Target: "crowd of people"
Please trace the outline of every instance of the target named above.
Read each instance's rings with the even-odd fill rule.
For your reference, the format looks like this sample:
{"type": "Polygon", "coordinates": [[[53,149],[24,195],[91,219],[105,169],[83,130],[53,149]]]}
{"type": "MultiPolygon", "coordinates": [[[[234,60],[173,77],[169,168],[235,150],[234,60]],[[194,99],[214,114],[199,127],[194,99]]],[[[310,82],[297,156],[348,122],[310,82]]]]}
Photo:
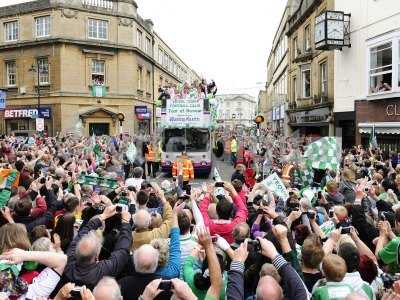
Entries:
{"type": "Polygon", "coordinates": [[[0,140],[0,299],[125,299],[236,300],[247,299],[268,300],[343,299],[350,300],[373,299],[400,299],[400,284],[398,280],[400,239],[400,155],[386,155],[380,151],[357,147],[344,151],[339,170],[320,170],[312,185],[318,186],[313,195],[304,192],[304,187],[292,177],[285,181],[289,199],[279,198],[261,179],[250,186],[243,177],[244,167],[237,163],[231,181],[208,183],[199,188],[192,188],[181,194],[175,181],[167,179],[158,184],[146,176],[144,160],[130,159],[130,137],[84,138],[37,137],[26,139],[3,135],[0,140]]]}

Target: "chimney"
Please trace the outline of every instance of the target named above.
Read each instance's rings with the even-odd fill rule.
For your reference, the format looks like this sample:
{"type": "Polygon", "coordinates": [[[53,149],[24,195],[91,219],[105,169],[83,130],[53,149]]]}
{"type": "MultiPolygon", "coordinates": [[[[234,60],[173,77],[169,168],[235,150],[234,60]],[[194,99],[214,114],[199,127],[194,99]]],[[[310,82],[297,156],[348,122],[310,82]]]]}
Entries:
{"type": "Polygon", "coordinates": [[[153,32],[154,23],[153,22],[151,19],[145,19],[144,22],[147,28],[150,32],[153,32]]]}
{"type": "Polygon", "coordinates": [[[135,0],[117,0],[118,8],[118,13],[122,14],[123,15],[127,15],[132,16],[136,18],[137,16],[137,10],[138,6],[135,0]]]}

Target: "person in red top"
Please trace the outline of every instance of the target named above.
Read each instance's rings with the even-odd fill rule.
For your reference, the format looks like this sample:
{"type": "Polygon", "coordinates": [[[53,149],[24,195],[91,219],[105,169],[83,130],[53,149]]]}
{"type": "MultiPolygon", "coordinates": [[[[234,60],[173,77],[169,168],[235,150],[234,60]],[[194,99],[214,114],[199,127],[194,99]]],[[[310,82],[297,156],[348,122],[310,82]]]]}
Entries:
{"type": "Polygon", "coordinates": [[[216,207],[217,212],[219,220],[213,220],[209,218],[208,211],[208,207],[210,203],[210,199],[211,195],[207,194],[202,201],[199,208],[204,220],[205,226],[209,227],[211,235],[215,235],[217,234],[222,237],[230,244],[234,242],[234,239],[232,233],[233,229],[237,224],[246,222],[248,215],[248,211],[245,202],[238,194],[232,184],[225,182],[224,184],[224,188],[230,195],[233,201],[233,203],[227,199],[225,195],[219,194],[215,196],[218,200],[216,207]],[[234,204],[236,207],[236,214],[232,219],[232,215],[234,208],[234,204]]]}

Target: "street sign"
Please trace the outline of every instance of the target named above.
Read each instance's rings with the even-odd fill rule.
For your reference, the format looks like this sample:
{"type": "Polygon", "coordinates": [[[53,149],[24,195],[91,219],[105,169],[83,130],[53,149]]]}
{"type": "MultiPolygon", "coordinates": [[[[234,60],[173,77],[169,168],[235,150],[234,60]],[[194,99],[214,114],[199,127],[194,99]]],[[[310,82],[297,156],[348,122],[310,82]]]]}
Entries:
{"type": "Polygon", "coordinates": [[[44,118],[38,118],[34,119],[36,120],[36,131],[40,132],[44,131],[44,118]]]}
{"type": "Polygon", "coordinates": [[[6,92],[1,90],[0,91],[0,109],[5,109],[6,105],[6,92]]]}
{"type": "Polygon", "coordinates": [[[147,106],[135,106],[135,114],[144,114],[148,113],[148,109],[147,106]]]}

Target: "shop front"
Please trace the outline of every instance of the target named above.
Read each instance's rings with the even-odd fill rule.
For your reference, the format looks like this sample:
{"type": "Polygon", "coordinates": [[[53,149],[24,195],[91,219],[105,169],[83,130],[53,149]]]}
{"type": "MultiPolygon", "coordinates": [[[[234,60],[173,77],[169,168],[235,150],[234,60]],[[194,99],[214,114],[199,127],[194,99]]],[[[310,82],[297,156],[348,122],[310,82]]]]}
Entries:
{"type": "Polygon", "coordinates": [[[356,137],[356,144],[361,144],[368,147],[370,137],[373,131],[375,134],[377,142],[380,148],[385,151],[395,151],[400,152],[400,106],[399,99],[386,99],[388,100],[365,101],[355,101],[356,121],[357,126],[356,137]]]}
{"type": "Polygon", "coordinates": [[[14,134],[18,136],[27,136],[31,135],[36,132],[36,118],[44,118],[44,133],[50,135],[54,134],[53,130],[52,115],[51,107],[29,108],[23,107],[25,108],[8,108],[4,110],[5,130],[5,134],[14,134]]]}
{"type": "Polygon", "coordinates": [[[135,115],[137,120],[136,125],[135,132],[137,132],[144,135],[149,135],[151,131],[151,126],[152,112],[147,106],[143,105],[141,106],[136,106],[134,107],[135,111],[135,115]]]}
{"type": "Polygon", "coordinates": [[[298,134],[301,136],[322,137],[331,135],[333,130],[330,129],[331,125],[331,119],[332,112],[329,107],[322,107],[309,110],[299,111],[293,111],[289,112],[289,125],[294,132],[298,130],[298,134]]]}

